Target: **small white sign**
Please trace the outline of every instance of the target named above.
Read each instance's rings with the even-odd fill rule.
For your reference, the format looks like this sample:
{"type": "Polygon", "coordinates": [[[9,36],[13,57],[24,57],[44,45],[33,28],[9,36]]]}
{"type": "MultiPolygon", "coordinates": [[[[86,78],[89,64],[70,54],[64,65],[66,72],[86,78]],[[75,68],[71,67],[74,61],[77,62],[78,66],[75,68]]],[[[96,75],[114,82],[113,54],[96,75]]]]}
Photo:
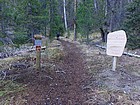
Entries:
{"type": "Polygon", "coordinates": [[[107,55],[113,56],[117,56],[120,57],[123,53],[127,40],[125,31],[121,30],[117,31],[115,31],[108,34],[107,39],[107,55]]]}
{"type": "Polygon", "coordinates": [[[40,40],[35,40],[35,46],[41,46],[42,45],[42,41],[40,40]]]}

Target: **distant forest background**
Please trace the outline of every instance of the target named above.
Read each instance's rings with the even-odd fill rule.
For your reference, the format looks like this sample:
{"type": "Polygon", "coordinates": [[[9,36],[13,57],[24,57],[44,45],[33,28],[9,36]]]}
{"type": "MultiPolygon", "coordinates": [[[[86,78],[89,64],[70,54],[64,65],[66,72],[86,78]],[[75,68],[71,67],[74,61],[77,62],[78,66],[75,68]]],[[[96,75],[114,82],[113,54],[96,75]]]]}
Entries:
{"type": "Polygon", "coordinates": [[[128,39],[127,47],[133,49],[140,48],[140,0],[0,0],[0,45],[9,44],[21,44],[26,43],[31,39],[32,39],[34,34],[41,34],[45,36],[48,36],[51,40],[55,37],[58,32],[62,35],[67,32],[67,37],[71,36],[70,35],[71,30],[72,31],[74,32],[74,40],[75,40],[79,37],[88,39],[87,40],[88,43],[89,41],[89,37],[91,33],[97,32],[101,32],[102,37],[102,41],[106,42],[106,37],[108,32],[112,32],[113,31],[122,29],[126,31],[128,39]]]}

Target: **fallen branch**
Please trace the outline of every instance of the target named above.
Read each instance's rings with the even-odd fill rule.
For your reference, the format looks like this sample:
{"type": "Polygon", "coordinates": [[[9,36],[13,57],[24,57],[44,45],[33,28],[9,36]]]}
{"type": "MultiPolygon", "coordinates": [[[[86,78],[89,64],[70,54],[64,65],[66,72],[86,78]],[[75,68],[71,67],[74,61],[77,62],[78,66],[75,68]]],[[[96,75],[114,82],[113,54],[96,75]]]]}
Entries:
{"type": "Polygon", "coordinates": [[[132,54],[133,53],[124,52],[123,55],[128,55],[128,56],[140,58],[140,55],[132,54]]]}
{"type": "Polygon", "coordinates": [[[11,68],[24,69],[26,69],[29,65],[21,63],[13,63],[15,64],[11,64],[10,67],[11,68]]]}
{"type": "MultiPolygon", "coordinates": [[[[124,52],[123,55],[126,55],[132,57],[140,58],[140,55],[132,54],[133,53],[124,52]]],[[[106,47],[105,46],[97,45],[96,43],[96,47],[98,47],[106,50],[106,47]]]]}
{"type": "Polygon", "coordinates": [[[103,49],[107,49],[105,48],[107,47],[103,46],[96,44],[95,46],[103,49]]]}

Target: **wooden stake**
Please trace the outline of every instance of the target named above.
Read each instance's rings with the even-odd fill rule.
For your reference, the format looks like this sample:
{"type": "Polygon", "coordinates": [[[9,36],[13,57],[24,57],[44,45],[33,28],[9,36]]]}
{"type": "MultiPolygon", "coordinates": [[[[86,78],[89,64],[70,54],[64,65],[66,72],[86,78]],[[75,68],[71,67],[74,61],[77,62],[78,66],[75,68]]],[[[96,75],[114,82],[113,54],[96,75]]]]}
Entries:
{"type": "Polygon", "coordinates": [[[115,55],[113,58],[113,65],[112,70],[115,71],[116,69],[117,57],[115,55]]]}
{"type": "Polygon", "coordinates": [[[41,47],[37,47],[39,48],[36,48],[36,69],[39,70],[41,69],[41,62],[40,64],[41,60],[40,61],[41,57],[41,47]]]}

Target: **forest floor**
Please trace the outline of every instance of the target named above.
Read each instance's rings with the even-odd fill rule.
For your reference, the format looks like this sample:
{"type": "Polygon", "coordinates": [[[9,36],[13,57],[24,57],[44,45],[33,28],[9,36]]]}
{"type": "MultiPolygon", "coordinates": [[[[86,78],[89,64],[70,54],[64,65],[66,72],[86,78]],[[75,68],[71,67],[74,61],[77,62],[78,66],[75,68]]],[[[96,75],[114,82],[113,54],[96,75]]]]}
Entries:
{"type": "Polygon", "coordinates": [[[63,39],[59,41],[53,41],[46,51],[42,51],[41,64],[41,70],[36,70],[35,65],[35,52],[29,52],[23,55],[9,58],[1,59],[0,62],[1,69],[0,80],[1,78],[0,85],[0,105],[140,105],[140,59],[123,55],[122,57],[118,58],[117,67],[116,71],[111,71],[112,63],[112,57],[106,55],[105,50],[98,48],[94,45],[89,45],[83,44],[66,39],[63,39]]]}

